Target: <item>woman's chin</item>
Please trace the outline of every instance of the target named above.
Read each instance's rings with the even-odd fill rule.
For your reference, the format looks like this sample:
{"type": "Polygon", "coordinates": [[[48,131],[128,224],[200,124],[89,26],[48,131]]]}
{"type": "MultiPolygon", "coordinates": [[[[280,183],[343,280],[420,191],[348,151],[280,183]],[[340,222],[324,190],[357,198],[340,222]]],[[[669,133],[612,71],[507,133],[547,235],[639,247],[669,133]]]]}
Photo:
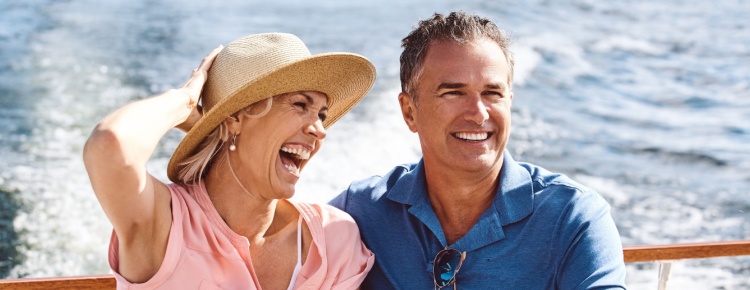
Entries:
{"type": "Polygon", "coordinates": [[[295,185],[293,184],[292,183],[289,187],[285,186],[285,187],[278,191],[277,198],[282,199],[289,199],[293,197],[296,191],[295,189],[295,185]]]}
{"type": "Polygon", "coordinates": [[[291,199],[294,195],[295,192],[294,191],[290,192],[292,193],[284,194],[282,198],[285,199],[291,199]]]}
{"type": "Polygon", "coordinates": [[[285,170],[282,165],[281,168],[277,168],[277,178],[278,178],[276,182],[272,182],[275,186],[276,197],[282,199],[287,199],[291,198],[294,194],[296,190],[296,185],[299,180],[299,175],[285,170]]]}

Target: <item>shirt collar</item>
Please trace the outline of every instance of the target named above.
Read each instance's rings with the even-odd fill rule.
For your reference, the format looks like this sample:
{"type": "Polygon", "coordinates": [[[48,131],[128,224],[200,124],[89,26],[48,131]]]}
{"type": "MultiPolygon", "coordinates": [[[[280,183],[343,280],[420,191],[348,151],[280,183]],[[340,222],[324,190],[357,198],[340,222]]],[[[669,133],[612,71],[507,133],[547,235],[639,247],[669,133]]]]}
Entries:
{"type": "MultiPolygon", "coordinates": [[[[533,190],[531,177],[528,171],[514,160],[506,150],[503,154],[503,163],[500,175],[500,184],[492,205],[480,218],[472,229],[455,244],[463,244],[462,250],[468,251],[505,237],[501,227],[519,221],[529,215],[533,209],[533,190]]],[[[447,245],[444,234],[427,196],[426,189],[426,180],[424,174],[424,161],[420,160],[418,164],[402,175],[387,194],[388,199],[402,204],[411,205],[408,211],[423,222],[440,240],[443,245],[447,245]]]]}
{"type": "Polygon", "coordinates": [[[426,181],[424,167],[424,161],[422,159],[416,166],[412,166],[409,171],[402,175],[388,193],[387,198],[402,204],[409,205],[408,212],[421,221],[424,225],[428,227],[439,240],[443,246],[447,245],[447,241],[439,221],[435,214],[426,192],[426,181]]]}
{"type": "Polygon", "coordinates": [[[427,198],[426,189],[426,183],[423,158],[416,166],[411,166],[406,173],[402,175],[387,194],[387,198],[399,203],[410,205],[415,205],[419,200],[427,198]]]}
{"type": "Polygon", "coordinates": [[[519,221],[533,212],[533,199],[534,195],[532,179],[529,171],[514,160],[510,154],[505,150],[503,158],[503,163],[500,178],[500,185],[494,201],[495,207],[499,216],[503,226],[519,221]]]}

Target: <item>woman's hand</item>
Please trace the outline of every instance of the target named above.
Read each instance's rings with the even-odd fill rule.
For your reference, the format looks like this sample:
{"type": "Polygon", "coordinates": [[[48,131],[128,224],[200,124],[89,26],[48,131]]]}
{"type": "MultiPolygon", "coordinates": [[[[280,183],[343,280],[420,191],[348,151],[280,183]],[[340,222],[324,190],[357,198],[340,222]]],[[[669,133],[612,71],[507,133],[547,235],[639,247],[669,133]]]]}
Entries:
{"type": "Polygon", "coordinates": [[[171,195],[167,185],[147,172],[146,165],[161,138],[169,131],[177,127],[187,132],[203,116],[198,105],[203,87],[207,78],[208,71],[223,46],[219,46],[204,58],[200,65],[181,88],[170,90],[158,96],[135,101],[124,106],[107,115],[94,129],[83,150],[84,163],[94,191],[103,209],[113,226],[120,242],[120,258],[119,271],[122,276],[131,281],[145,282],[157,272],[163,260],[172,223],[171,195]]]}
{"type": "Polygon", "coordinates": [[[175,127],[185,132],[189,131],[202,116],[202,107],[198,105],[203,87],[207,79],[208,71],[219,52],[225,47],[221,44],[220,46],[211,51],[202,61],[198,68],[194,69],[188,81],[179,89],[173,89],[166,93],[174,93],[183,95],[189,99],[188,105],[191,109],[191,112],[185,121],[175,127]]]}

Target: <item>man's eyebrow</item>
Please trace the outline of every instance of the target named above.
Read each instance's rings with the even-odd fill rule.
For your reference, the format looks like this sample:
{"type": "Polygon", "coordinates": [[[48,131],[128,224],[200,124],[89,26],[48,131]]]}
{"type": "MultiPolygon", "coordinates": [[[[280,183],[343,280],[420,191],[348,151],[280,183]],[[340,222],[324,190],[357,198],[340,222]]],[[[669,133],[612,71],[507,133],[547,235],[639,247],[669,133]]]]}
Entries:
{"type": "MultiPolygon", "coordinates": [[[[437,87],[436,91],[440,91],[442,89],[457,89],[462,88],[467,86],[466,84],[462,83],[442,83],[437,87]]],[[[506,86],[504,84],[500,83],[490,83],[484,86],[486,87],[484,88],[488,89],[505,90],[506,86]]]]}
{"type": "MultiPolygon", "coordinates": [[[[299,94],[304,96],[309,104],[314,104],[314,102],[313,98],[309,95],[303,92],[300,92],[299,94]]],[[[321,111],[327,111],[328,109],[327,105],[323,105],[322,107],[321,105],[321,111]]]]}
{"type": "Polygon", "coordinates": [[[488,89],[494,89],[503,90],[507,87],[504,84],[500,83],[491,83],[484,86],[488,89]]]}
{"type": "Polygon", "coordinates": [[[456,89],[466,87],[466,84],[462,83],[442,83],[437,87],[436,91],[438,91],[442,89],[456,89]]]}

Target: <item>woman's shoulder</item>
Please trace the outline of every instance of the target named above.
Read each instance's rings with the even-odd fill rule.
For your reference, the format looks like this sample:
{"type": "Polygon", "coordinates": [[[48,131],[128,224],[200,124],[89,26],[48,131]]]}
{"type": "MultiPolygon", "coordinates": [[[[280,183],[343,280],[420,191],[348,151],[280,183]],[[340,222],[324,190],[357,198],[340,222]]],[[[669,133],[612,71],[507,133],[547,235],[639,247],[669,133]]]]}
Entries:
{"type": "Polygon", "coordinates": [[[321,254],[327,262],[328,277],[337,277],[343,288],[354,288],[362,281],[374,262],[374,255],[362,242],[357,224],[350,215],[332,206],[326,204],[304,203],[296,202],[297,206],[304,217],[309,218],[310,230],[321,254]]]}
{"type": "Polygon", "coordinates": [[[326,248],[347,247],[347,246],[356,245],[361,242],[359,229],[353,218],[348,214],[332,206],[326,204],[308,203],[296,202],[297,206],[305,219],[306,219],[312,235],[318,241],[324,243],[326,248]]]}
{"type": "Polygon", "coordinates": [[[185,185],[178,184],[174,183],[165,183],[166,186],[172,194],[173,195],[181,195],[179,196],[185,195],[189,195],[189,192],[192,191],[192,187],[185,185]]]}
{"type": "Polygon", "coordinates": [[[335,207],[325,204],[298,202],[294,202],[300,210],[301,214],[309,220],[319,220],[323,229],[327,229],[331,227],[336,228],[352,228],[357,229],[356,223],[349,214],[335,207]]]}
{"type": "Polygon", "coordinates": [[[206,198],[201,197],[200,186],[202,185],[186,185],[171,183],[166,184],[172,199],[173,212],[175,205],[185,205],[194,211],[194,207],[198,207],[206,198]]]}

